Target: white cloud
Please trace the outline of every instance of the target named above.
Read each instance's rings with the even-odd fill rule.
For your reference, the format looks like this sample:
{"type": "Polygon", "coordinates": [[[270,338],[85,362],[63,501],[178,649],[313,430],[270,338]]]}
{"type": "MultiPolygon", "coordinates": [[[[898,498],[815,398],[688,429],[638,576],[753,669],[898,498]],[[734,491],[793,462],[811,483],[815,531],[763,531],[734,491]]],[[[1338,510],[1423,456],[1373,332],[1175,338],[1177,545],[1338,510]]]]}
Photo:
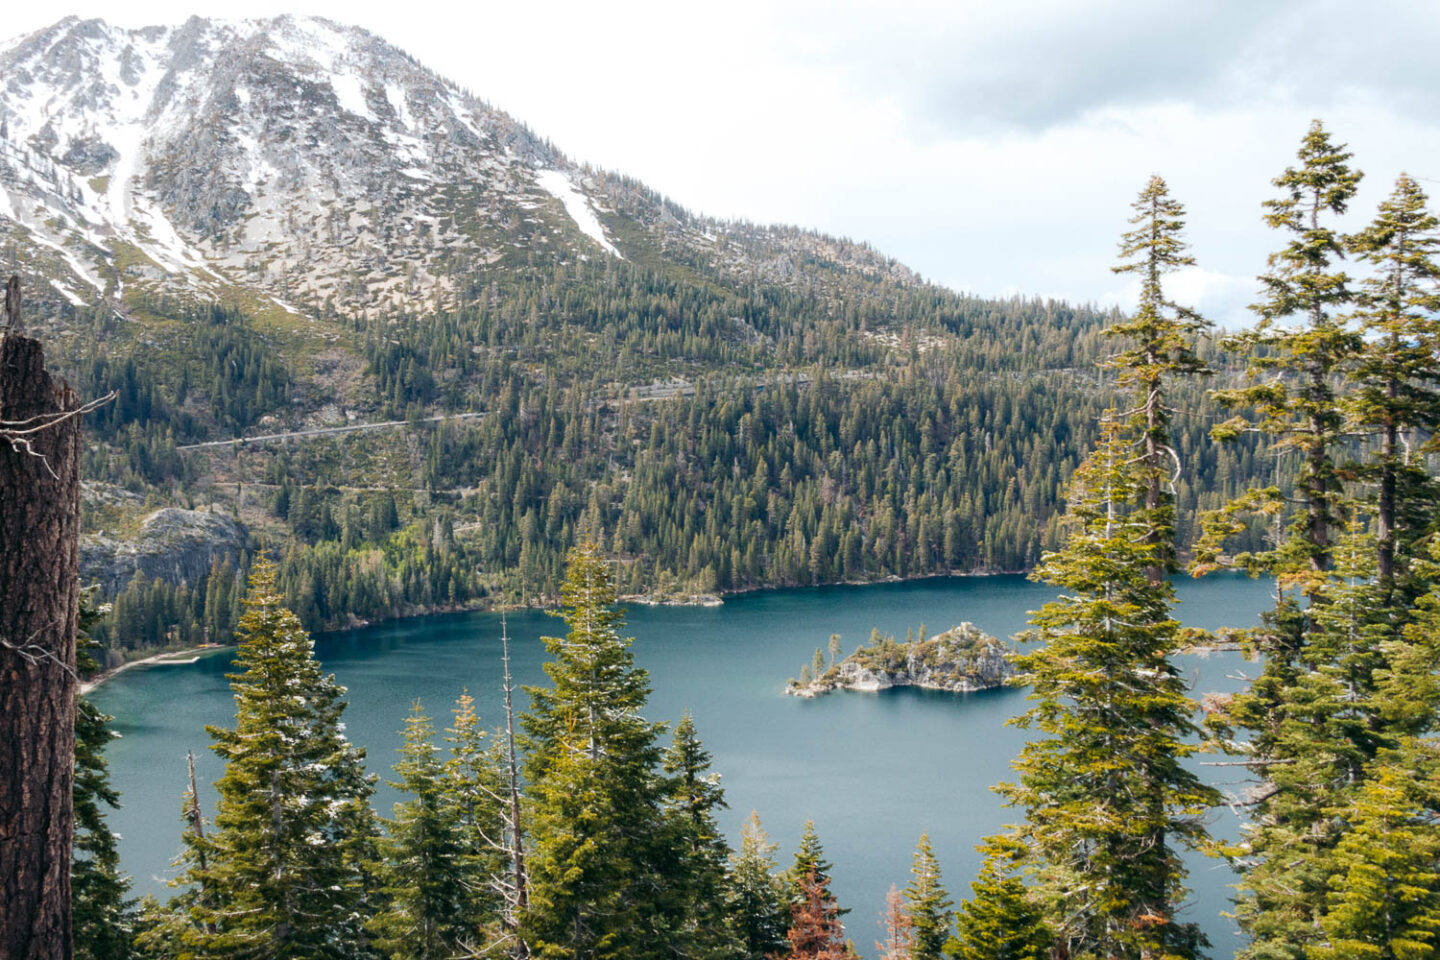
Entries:
{"type": "MultiPolygon", "coordinates": [[[[1235,329],[1249,324],[1253,319],[1247,308],[1257,297],[1259,285],[1254,276],[1238,276],[1195,267],[1180,270],[1165,279],[1166,296],[1171,301],[1193,309],[1221,329],[1235,329]]],[[[1140,285],[1137,279],[1127,278],[1124,283],[1102,294],[1097,301],[1101,307],[1117,307],[1127,311],[1133,309],[1138,300],[1140,285]]]]}

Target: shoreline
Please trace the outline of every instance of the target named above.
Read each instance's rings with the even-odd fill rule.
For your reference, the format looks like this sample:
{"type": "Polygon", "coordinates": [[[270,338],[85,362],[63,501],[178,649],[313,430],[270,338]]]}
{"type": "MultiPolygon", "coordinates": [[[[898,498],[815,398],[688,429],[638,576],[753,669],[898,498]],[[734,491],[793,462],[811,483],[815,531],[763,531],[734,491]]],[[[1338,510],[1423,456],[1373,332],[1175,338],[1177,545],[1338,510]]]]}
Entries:
{"type": "MultiPolygon", "coordinates": [[[[620,604],[632,603],[647,606],[699,607],[720,608],[727,599],[766,591],[803,590],[831,587],[863,587],[944,579],[961,579],[1028,575],[1029,571],[1022,569],[934,573],[908,577],[894,575],[868,580],[852,580],[815,584],[754,585],[716,593],[700,594],[680,594],[662,597],[645,594],[616,597],[620,604]]],[[[543,603],[489,603],[460,603],[450,608],[439,607],[376,620],[353,618],[347,624],[315,630],[312,635],[344,634],[369,627],[434,616],[508,612],[553,608],[543,603]]],[[[86,695],[115,676],[135,666],[163,664],[167,662],[190,663],[205,653],[234,647],[234,644],[204,644],[180,649],[161,651],[102,672],[77,683],[77,695],[86,695]]],[[[1186,645],[1176,650],[1177,654],[1203,657],[1241,649],[1241,644],[1234,640],[1186,645]]]]}
{"type": "MultiPolygon", "coordinates": [[[[902,583],[914,583],[930,580],[984,578],[999,576],[1027,576],[1031,571],[1023,569],[928,573],[917,576],[903,577],[895,575],[866,580],[849,580],[820,583],[764,584],[741,587],[724,591],[689,594],[633,594],[617,595],[616,602],[621,605],[634,604],[643,606],[716,608],[723,606],[726,600],[763,592],[787,590],[807,590],[841,587],[863,587],[902,583]]],[[[559,596],[535,596],[524,602],[505,601],[489,603],[481,600],[414,610],[400,616],[371,619],[352,617],[348,623],[322,627],[311,632],[315,635],[333,635],[422,617],[557,609],[559,596]]]]}
{"type": "Polygon", "coordinates": [[[85,696],[109,680],[134,667],[170,663],[184,665],[193,663],[206,653],[231,648],[235,645],[215,644],[203,644],[197,646],[172,650],[167,650],[142,658],[126,662],[112,669],[106,670],[77,683],[76,696],[85,696]]]}
{"type": "MultiPolygon", "coordinates": [[[[943,579],[977,578],[1029,574],[1027,570],[1009,571],[985,570],[981,571],[932,573],[908,577],[893,575],[867,580],[851,580],[814,584],[778,584],[746,586],[731,590],[704,594],[678,594],[659,597],[649,594],[617,596],[617,603],[649,606],[721,608],[727,599],[766,591],[801,590],[834,587],[862,587],[943,579]]],[[[530,603],[506,602],[467,602],[412,611],[401,616],[370,620],[353,616],[347,623],[311,630],[312,636],[344,634],[371,627],[427,617],[553,609],[554,603],[534,602],[538,600],[558,601],[557,597],[532,598],[530,603]]],[[[194,647],[161,651],[102,672],[77,684],[77,695],[85,695],[115,676],[134,666],[162,663],[172,659],[230,647],[235,644],[204,644],[194,647]]]]}

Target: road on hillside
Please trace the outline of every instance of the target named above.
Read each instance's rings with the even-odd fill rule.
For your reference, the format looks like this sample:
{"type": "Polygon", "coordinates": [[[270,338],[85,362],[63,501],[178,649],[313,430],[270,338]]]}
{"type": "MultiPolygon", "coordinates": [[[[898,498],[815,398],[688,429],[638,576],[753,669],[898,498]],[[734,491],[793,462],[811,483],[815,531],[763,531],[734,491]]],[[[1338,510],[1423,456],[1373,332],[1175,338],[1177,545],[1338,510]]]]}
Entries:
{"type": "MultiPolygon", "coordinates": [[[[434,423],[456,420],[477,419],[488,415],[482,412],[422,417],[418,421],[396,420],[308,429],[181,445],[176,447],[177,451],[236,447],[257,443],[401,427],[414,423],[434,423]]],[[[624,391],[624,402],[647,402],[695,395],[697,386],[689,381],[676,379],[629,388],[624,391]]],[[[782,375],[772,380],[760,380],[750,385],[751,389],[758,390],[781,384],[792,384],[803,388],[809,385],[810,377],[804,374],[794,375],[782,375]]]]}
{"type": "Polygon", "coordinates": [[[413,422],[430,423],[454,420],[476,419],[484,417],[486,413],[481,412],[425,417],[418,421],[398,420],[309,429],[206,442],[177,446],[178,451],[245,445],[262,442],[399,427],[408,425],[413,422]]]}

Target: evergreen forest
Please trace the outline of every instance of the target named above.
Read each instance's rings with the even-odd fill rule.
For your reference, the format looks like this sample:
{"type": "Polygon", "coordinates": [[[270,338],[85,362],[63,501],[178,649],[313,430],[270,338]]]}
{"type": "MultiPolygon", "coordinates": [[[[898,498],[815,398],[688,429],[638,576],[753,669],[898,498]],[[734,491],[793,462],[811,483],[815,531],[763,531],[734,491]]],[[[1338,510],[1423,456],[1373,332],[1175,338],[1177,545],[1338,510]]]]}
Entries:
{"type": "MultiPolygon", "coordinates": [[[[104,494],[86,498],[87,527],[124,538],[157,506],[187,507],[233,515],[248,529],[249,544],[185,579],[139,573],[109,590],[115,615],[95,631],[111,662],[160,647],[229,641],[238,619],[250,558],[262,545],[274,554],[286,603],[311,631],[440,610],[554,602],[567,550],[588,529],[621,564],[620,595],[682,598],[761,588],[1030,569],[1059,544],[1066,486],[1111,399],[1106,329],[1118,316],[1052,301],[979,299],[934,286],[842,276],[809,288],[725,284],[694,269],[583,261],[506,269],[474,278],[465,310],[372,320],[328,317],[337,345],[320,355],[236,307],[148,296],[133,305],[143,324],[120,325],[110,313],[74,319],[87,335],[62,339],[61,366],[84,395],[118,394],[88,422],[87,481],[104,494]],[[403,421],[397,429],[208,448],[191,445],[288,430],[304,412],[328,402],[362,421],[403,421]]],[[[1261,435],[1217,445],[1209,430],[1228,415],[1206,392],[1217,383],[1240,386],[1244,364],[1206,333],[1196,347],[1215,371],[1210,380],[1178,383],[1173,443],[1188,467],[1176,481],[1177,526],[1188,544],[1201,511],[1224,503],[1270,469],[1261,435]]]]}

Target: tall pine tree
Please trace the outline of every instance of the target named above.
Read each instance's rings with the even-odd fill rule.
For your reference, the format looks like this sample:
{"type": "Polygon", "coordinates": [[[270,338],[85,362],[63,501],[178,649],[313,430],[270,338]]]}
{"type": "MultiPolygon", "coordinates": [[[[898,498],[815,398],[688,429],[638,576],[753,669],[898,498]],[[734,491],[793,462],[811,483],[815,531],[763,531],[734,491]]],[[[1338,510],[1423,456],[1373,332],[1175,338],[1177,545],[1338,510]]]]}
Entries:
{"type": "Polygon", "coordinates": [[[1257,418],[1253,428],[1238,417],[1215,431],[1223,440],[1243,429],[1257,430],[1298,463],[1292,491],[1282,484],[1252,491],[1205,521],[1206,534],[1195,551],[1202,570],[1218,556],[1225,536],[1240,531],[1243,511],[1258,511],[1275,526],[1270,550],[1236,555],[1234,563],[1276,580],[1276,605],[1248,635],[1251,648],[1265,659],[1248,690],[1218,704],[1206,721],[1216,739],[1261,781],[1242,801],[1250,810],[1242,839],[1227,851],[1242,874],[1236,911],[1241,927],[1253,940],[1242,955],[1257,958],[1301,958],[1318,939],[1328,890],[1324,861],[1344,827],[1333,813],[1379,743],[1366,706],[1379,660],[1369,583],[1374,577],[1374,545],[1361,549],[1364,536],[1343,484],[1348,406],[1336,392],[1340,379],[1359,359],[1365,344],[1344,313],[1354,301],[1350,278],[1339,266],[1347,241],[1331,223],[1347,210],[1362,175],[1349,166],[1351,154],[1316,121],[1302,140],[1296,164],[1273,181],[1281,196],[1266,202],[1265,222],[1290,238],[1269,260],[1256,328],[1231,342],[1253,350],[1249,373],[1260,382],[1217,394],[1224,402],[1252,407],[1257,418]]]}
{"type": "Polygon", "coordinates": [[[1067,534],[1061,551],[1046,555],[1034,576],[1062,589],[1063,595],[1031,616],[1041,648],[1017,659],[1037,705],[1014,722],[1047,735],[1025,746],[1015,765],[1021,780],[999,788],[1010,803],[1025,807],[1028,821],[1020,830],[1046,894],[1051,931],[1071,957],[1196,957],[1205,942],[1197,927],[1176,917],[1185,892],[1180,849],[1200,847],[1206,837],[1200,815],[1217,796],[1184,767],[1194,706],[1170,657],[1178,648],[1173,589],[1163,574],[1173,568],[1176,548],[1173,490],[1179,459],[1173,448],[1167,392],[1173,377],[1202,371],[1193,342],[1205,323],[1194,311],[1171,302],[1163,289],[1164,276],[1193,263],[1185,252],[1183,209],[1155,176],[1135,200],[1132,230],[1122,235],[1120,272],[1138,274],[1142,285],[1136,313],[1106,331],[1127,343],[1109,363],[1131,395],[1127,410],[1102,421],[1099,444],[1071,480],[1067,534]]]}
{"type": "Polygon", "coordinates": [[[1195,350],[1195,338],[1210,325],[1196,312],[1167,298],[1163,282],[1165,276],[1195,264],[1183,236],[1185,208],[1171,196],[1165,180],[1153,175],[1132,205],[1131,230],[1122,234],[1120,249],[1121,263],[1113,268],[1114,272],[1137,275],[1140,285],[1136,312],[1105,329],[1106,334],[1126,340],[1125,348],[1107,362],[1115,371],[1119,385],[1130,390],[1133,400],[1127,414],[1139,438],[1144,508],[1150,529],[1146,539],[1155,552],[1149,576],[1156,581],[1173,569],[1176,550],[1173,480],[1179,462],[1171,441],[1172,410],[1165,404],[1168,381],[1177,375],[1190,375],[1209,372],[1195,350]]]}
{"type": "Polygon", "coordinates": [[[641,713],[649,692],[647,672],[634,666],[629,639],[618,636],[621,614],[614,609],[615,593],[605,562],[592,543],[570,551],[561,614],[570,628],[565,638],[543,638],[554,659],[544,665],[551,686],[528,688],[532,710],[522,719],[529,747],[526,769],[532,818],[529,830],[533,848],[529,858],[530,902],[522,923],[522,934],[534,956],[591,960],[662,956],[666,948],[652,936],[656,921],[663,922],[662,883],[656,858],[656,837],[663,833],[661,755],[657,740],[663,725],[646,721],[641,713]]]}
{"type": "Polygon", "coordinates": [[[1416,550],[1421,539],[1435,528],[1435,513],[1440,494],[1422,459],[1418,440],[1432,435],[1440,424],[1440,385],[1436,378],[1440,341],[1440,268],[1433,259],[1440,246],[1439,222],[1428,208],[1426,195],[1414,179],[1403,174],[1369,226],[1349,239],[1348,248],[1375,271],[1362,285],[1357,313],[1364,342],[1348,374],[1355,388],[1344,404],[1351,429],[1378,437],[1379,445],[1372,460],[1358,469],[1360,478],[1373,484],[1379,607],[1399,613],[1406,611],[1426,586],[1414,581],[1416,550]]]}
{"type": "Polygon", "coordinates": [[[1144,474],[1137,466],[1134,434],[1122,423],[1107,421],[1098,446],[1073,477],[1065,547],[1047,557],[1034,576],[1062,589],[1062,597],[1043,606],[1031,619],[1043,646],[1017,659],[1036,705],[1013,722],[1047,735],[1026,745],[1015,763],[1020,782],[999,787],[1008,802],[1025,808],[1028,820],[1020,829],[1045,888],[1053,933],[1070,957],[1197,957],[1205,940],[1195,925],[1177,919],[1184,893],[1181,848],[1201,846],[1206,836],[1201,815],[1219,798],[1181,763],[1195,749],[1184,739],[1195,730],[1185,684],[1168,658],[1176,649],[1178,624],[1172,617],[1173,587],[1148,575],[1158,559],[1144,505],[1144,474]]]}
{"type": "MultiPolygon", "coordinates": [[[[1257,428],[1271,437],[1277,450],[1294,450],[1301,460],[1294,487],[1302,509],[1288,542],[1288,564],[1306,596],[1319,595],[1335,535],[1342,529],[1343,491],[1337,469],[1345,418],[1336,397],[1336,379],[1360,348],[1361,338],[1346,325],[1343,311],[1354,301],[1349,276],[1335,264],[1345,256],[1345,237],[1330,224],[1330,219],[1345,213],[1363,175],[1348,165],[1352,155],[1315,121],[1301,142],[1298,161],[1273,181],[1281,196],[1265,202],[1265,223],[1290,235],[1287,244],[1269,257],[1269,271],[1261,276],[1265,297],[1251,307],[1259,319],[1254,329],[1233,339],[1231,345],[1252,350],[1250,372],[1264,382],[1216,394],[1225,403],[1254,407],[1259,417],[1257,428]]],[[[1247,425],[1238,419],[1228,422],[1217,434],[1224,438],[1247,425]]]]}
{"type": "Polygon", "coordinates": [[[379,842],[380,864],[378,874],[386,905],[369,923],[377,948],[395,960],[440,960],[473,951],[479,946],[469,887],[479,878],[469,877],[461,810],[447,789],[445,764],[434,741],[434,727],[417,701],[405,725],[400,759],[394,767],[398,779],[390,783],[407,798],[395,804],[393,819],[385,823],[386,833],[379,842]]]}
{"type": "Polygon", "coordinates": [[[951,937],[953,903],[943,885],[939,864],[934,855],[928,834],[922,834],[913,857],[911,880],[903,892],[906,911],[909,920],[912,941],[908,960],[941,960],[945,945],[951,937]]]}
{"type": "Polygon", "coordinates": [[[789,915],[785,884],[777,874],[774,853],[776,846],[769,841],[757,814],[753,812],[742,827],[740,849],[731,856],[727,881],[726,910],[739,947],[741,960],[762,960],[786,950],[789,915]]]}
{"type": "Polygon", "coordinates": [[[324,960],[370,956],[364,925],[372,908],[367,864],[373,861],[376,830],[370,803],[372,780],[363,770],[364,752],[345,739],[341,722],[344,688],[320,671],[311,639],[276,589],[274,564],[262,559],[253,565],[245,612],[239,621],[238,672],[229,675],[236,702],[235,727],[209,727],[215,750],[226,762],[226,772],[216,785],[220,797],[211,834],[186,840],[202,857],[193,858],[181,881],[205,891],[188,903],[187,947],[195,956],[324,960]]]}

